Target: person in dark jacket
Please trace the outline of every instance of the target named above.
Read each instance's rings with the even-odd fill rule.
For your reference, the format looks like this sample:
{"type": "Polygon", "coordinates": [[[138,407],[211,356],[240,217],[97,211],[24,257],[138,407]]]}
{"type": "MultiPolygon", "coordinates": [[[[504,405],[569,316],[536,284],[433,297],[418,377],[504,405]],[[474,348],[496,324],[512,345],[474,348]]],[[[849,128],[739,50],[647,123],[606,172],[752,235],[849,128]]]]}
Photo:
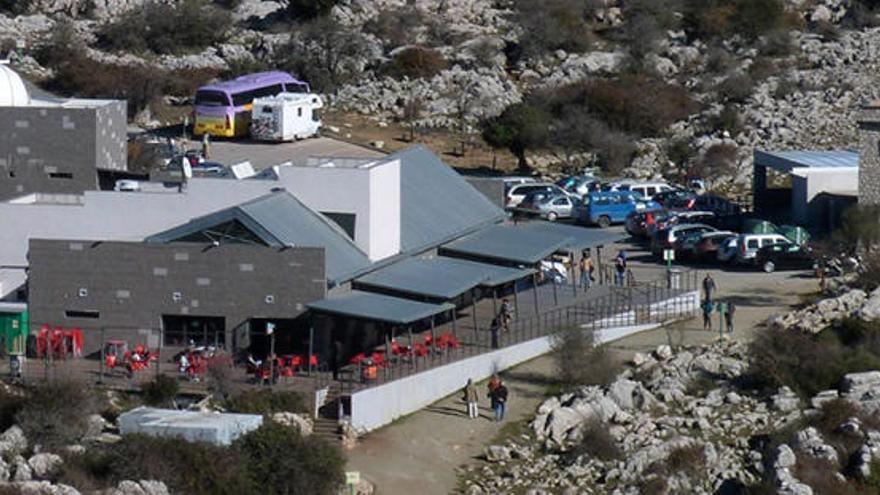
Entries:
{"type": "Polygon", "coordinates": [[[726,325],[727,327],[727,332],[732,335],[733,331],[735,307],[735,304],[730,300],[727,304],[727,310],[725,314],[726,325]]]}
{"type": "Polygon", "coordinates": [[[495,415],[495,421],[501,421],[505,418],[508,396],[508,390],[502,381],[499,386],[492,391],[491,394],[492,403],[495,415]]]}

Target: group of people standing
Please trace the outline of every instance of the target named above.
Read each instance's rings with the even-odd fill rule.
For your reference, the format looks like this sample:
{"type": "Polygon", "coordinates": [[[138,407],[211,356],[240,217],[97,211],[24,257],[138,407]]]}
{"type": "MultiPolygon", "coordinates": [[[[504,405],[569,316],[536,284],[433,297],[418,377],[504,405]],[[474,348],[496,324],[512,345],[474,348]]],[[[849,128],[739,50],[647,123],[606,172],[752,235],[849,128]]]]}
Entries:
{"type": "MultiPolygon", "coordinates": [[[[488,390],[487,394],[490,400],[494,416],[494,421],[502,421],[506,415],[508,396],[508,390],[497,374],[492,376],[487,385],[488,390]]],[[[475,419],[479,417],[479,399],[476,385],[471,378],[469,379],[464,390],[464,398],[467,405],[469,419],[475,419]]]]}
{"type": "Polygon", "coordinates": [[[712,330],[711,315],[714,309],[723,315],[728,333],[733,333],[733,328],[734,316],[736,309],[735,304],[731,301],[716,301],[714,298],[717,288],[716,283],[708,272],[702,282],[704,297],[701,306],[703,317],[703,326],[704,330],[712,330]]]}
{"type": "MultiPolygon", "coordinates": [[[[584,290],[590,289],[595,281],[594,273],[596,269],[596,265],[591,256],[590,250],[588,249],[582,252],[579,264],[580,278],[580,287],[584,290]]],[[[625,285],[628,266],[627,254],[625,250],[620,250],[614,261],[614,281],[615,285],[621,286],[625,285]]]]}

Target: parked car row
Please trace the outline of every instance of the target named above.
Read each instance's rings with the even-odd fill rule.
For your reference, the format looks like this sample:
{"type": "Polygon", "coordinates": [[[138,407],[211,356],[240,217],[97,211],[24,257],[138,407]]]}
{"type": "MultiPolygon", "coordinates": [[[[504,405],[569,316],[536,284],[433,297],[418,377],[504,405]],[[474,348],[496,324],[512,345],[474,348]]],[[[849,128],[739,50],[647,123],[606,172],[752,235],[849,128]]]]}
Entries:
{"type": "Polygon", "coordinates": [[[626,231],[634,237],[644,239],[649,243],[652,254],[659,257],[667,250],[673,250],[676,259],[714,263],[724,263],[757,268],[769,273],[779,269],[813,269],[817,262],[811,248],[804,242],[806,237],[795,228],[786,231],[797,232],[796,236],[787,237],[774,229],[752,232],[747,230],[741,233],[725,229],[716,221],[718,217],[713,212],[679,211],[659,209],[631,213],[626,220],[626,231]]]}

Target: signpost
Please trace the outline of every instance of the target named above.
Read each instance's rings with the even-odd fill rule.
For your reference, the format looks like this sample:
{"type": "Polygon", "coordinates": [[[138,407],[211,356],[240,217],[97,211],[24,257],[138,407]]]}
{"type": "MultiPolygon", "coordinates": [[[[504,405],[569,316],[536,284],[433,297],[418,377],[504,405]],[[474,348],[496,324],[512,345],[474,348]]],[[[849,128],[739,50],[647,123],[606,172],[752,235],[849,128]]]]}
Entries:
{"type": "Polygon", "coordinates": [[[667,266],[667,268],[671,267],[672,262],[675,260],[675,253],[674,249],[664,249],[663,254],[663,258],[665,262],[666,260],[667,266]]]}
{"type": "Polygon", "coordinates": [[[356,493],[357,486],[360,482],[360,472],[345,472],[345,482],[347,487],[349,487],[351,495],[355,495],[356,493]]]}
{"type": "Polygon", "coordinates": [[[271,322],[266,322],[266,333],[270,338],[270,350],[267,359],[271,360],[270,361],[270,374],[269,383],[272,385],[275,377],[275,331],[275,323],[271,322]]]}

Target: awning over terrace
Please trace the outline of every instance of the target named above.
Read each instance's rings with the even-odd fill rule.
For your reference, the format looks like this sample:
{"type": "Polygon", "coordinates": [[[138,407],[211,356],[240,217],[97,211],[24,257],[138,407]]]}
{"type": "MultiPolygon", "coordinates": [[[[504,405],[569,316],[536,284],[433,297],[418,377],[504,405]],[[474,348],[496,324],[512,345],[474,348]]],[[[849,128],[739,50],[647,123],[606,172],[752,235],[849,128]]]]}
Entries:
{"type": "Polygon", "coordinates": [[[531,275],[535,270],[514,268],[440,256],[431,258],[409,258],[355,280],[358,285],[365,288],[377,288],[407,294],[439,299],[450,300],[478,286],[495,287],[531,275]]]}
{"type": "Polygon", "coordinates": [[[563,233],[546,232],[517,225],[495,225],[442,246],[442,252],[458,256],[530,265],[534,265],[559,250],[563,250],[574,241],[570,236],[563,233]]]}
{"type": "Polygon", "coordinates": [[[563,224],[538,221],[534,221],[520,224],[518,226],[524,229],[545,234],[557,236],[562,235],[570,237],[570,242],[566,247],[570,249],[578,251],[614,243],[627,237],[626,233],[609,229],[590,228],[563,224]]]}
{"type": "Polygon", "coordinates": [[[317,301],[307,304],[309,308],[315,311],[351,317],[385,322],[400,325],[405,325],[454,309],[454,305],[448,303],[438,304],[431,304],[379,294],[354,290],[341,296],[317,301]]]}

